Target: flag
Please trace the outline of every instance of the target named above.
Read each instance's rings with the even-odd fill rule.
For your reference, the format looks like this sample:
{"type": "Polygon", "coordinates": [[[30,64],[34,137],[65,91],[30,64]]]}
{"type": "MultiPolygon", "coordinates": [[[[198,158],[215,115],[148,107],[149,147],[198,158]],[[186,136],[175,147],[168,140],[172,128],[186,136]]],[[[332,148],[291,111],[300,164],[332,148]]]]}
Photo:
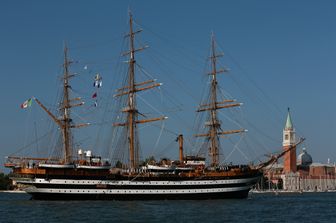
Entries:
{"type": "Polygon", "coordinates": [[[19,106],[22,107],[20,108],[25,109],[31,106],[32,102],[32,99],[31,98],[27,100],[19,106]]]}
{"type": "Polygon", "coordinates": [[[95,92],[92,96],[92,98],[96,98],[97,97],[97,93],[95,92]]]}
{"type": "Polygon", "coordinates": [[[93,86],[95,87],[99,86],[99,81],[95,80],[93,86]]]}
{"type": "Polygon", "coordinates": [[[93,85],[94,87],[98,87],[98,88],[102,87],[102,81],[101,80],[97,81],[99,80],[95,80],[93,85]]]}
{"type": "Polygon", "coordinates": [[[102,79],[99,74],[98,72],[95,76],[95,80],[96,80],[98,81],[102,79]]]}
{"type": "Polygon", "coordinates": [[[95,79],[93,86],[96,87],[100,88],[101,86],[102,88],[102,78],[98,72],[97,74],[96,74],[94,79],[95,79]]]}

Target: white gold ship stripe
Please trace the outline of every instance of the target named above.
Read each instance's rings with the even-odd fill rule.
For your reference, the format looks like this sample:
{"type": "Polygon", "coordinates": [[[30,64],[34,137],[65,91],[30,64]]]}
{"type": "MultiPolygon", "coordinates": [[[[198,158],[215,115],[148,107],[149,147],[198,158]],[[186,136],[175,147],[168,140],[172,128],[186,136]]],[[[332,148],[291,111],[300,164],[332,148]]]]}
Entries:
{"type": "Polygon", "coordinates": [[[200,189],[178,189],[172,190],[168,189],[158,190],[151,189],[145,190],[131,189],[123,190],[95,189],[84,189],[79,190],[73,189],[60,189],[40,188],[30,187],[26,189],[27,194],[28,193],[49,193],[58,194],[56,193],[63,194],[153,194],[193,194],[214,193],[229,192],[242,191],[250,189],[250,186],[243,186],[239,187],[222,188],[200,189]]]}
{"type": "MultiPolygon", "coordinates": [[[[48,180],[41,178],[37,178],[34,180],[30,182],[32,183],[47,184],[56,184],[79,185],[116,185],[120,186],[125,185],[149,185],[147,186],[154,185],[205,185],[228,184],[235,184],[246,183],[255,181],[259,178],[257,177],[253,177],[255,178],[234,179],[226,180],[207,180],[185,181],[137,181],[105,180],[70,180],[54,179],[48,180]]],[[[27,183],[27,181],[24,182],[27,183]]]]}

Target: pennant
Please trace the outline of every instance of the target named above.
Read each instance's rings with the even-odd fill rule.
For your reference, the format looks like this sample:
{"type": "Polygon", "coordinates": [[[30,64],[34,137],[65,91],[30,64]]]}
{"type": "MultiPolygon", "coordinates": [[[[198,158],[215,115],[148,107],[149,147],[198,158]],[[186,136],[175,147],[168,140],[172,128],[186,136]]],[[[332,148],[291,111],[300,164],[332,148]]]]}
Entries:
{"type": "Polygon", "coordinates": [[[25,109],[31,106],[32,104],[32,99],[31,98],[27,100],[19,106],[22,107],[20,108],[25,109]]]}
{"type": "Polygon", "coordinates": [[[97,97],[97,93],[95,92],[92,96],[92,98],[96,98],[97,97]]]}

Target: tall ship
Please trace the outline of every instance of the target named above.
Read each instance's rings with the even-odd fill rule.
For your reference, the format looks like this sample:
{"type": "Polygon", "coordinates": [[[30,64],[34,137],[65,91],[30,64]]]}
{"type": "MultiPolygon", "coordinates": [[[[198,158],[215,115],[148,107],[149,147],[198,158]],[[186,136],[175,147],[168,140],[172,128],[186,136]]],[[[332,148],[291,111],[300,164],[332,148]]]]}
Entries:
{"type": "Polygon", "coordinates": [[[134,30],[132,14],[129,13],[129,32],[126,36],[129,41],[129,51],[123,54],[128,57],[128,68],[125,85],[118,89],[116,96],[124,99],[122,113],[125,118],[123,122],[110,123],[116,128],[124,128],[127,147],[128,163],[112,165],[111,161],[103,159],[99,156],[94,156],[91,151],[76,150],[73,144],[72,129],[86,126],[88,124],[74,124],[71,115],[72,108],[83,104],[79,98],[71,98],[70,90],[71,90],[70,80],[73,76],[69,70],[71,62],[68,58],[68,50],[66,46],[64,51],[62,99],[59,105],[60,115],[55,115],[40,101],[36,97],[32,98],[48,115],[58,128],[61,134],[62,143],[59,150],[63,154],[61,158],[8,157],[5,166],[12,169],[12,178],[16,183],[24,186],[26,192],[31,195],[33,199],[57,199],[68,200],[77,199],[125,200],[204,199],[246,198],[250,189],[257,183],[262,174],[261,169],[265,166],[276,161],[288,151],[273,156],[267,161],[256,166],[248,165],[242,165],[222,164],[220,160],[220,146],[219,137],[227,135],[245,132],[245,129],[223,131],[217,114],[219,109],[223,109],[240,106],[241,104],[229,99],[221,101],[217,98],[218,88],[218,82],[217,75],[226,71],[217,68],[217,60],[221,55],[217,54],[214,36],[211,37],[211,53],[210,57],[211,69],[209,73],[210,83],[208,102],[200,105],[197,112],[208,114],[205,125],[206,132],[197,133],[194,137],[203,138],[207,144],[208,156],[210,160],[206,162],[206,158],[201,156],[185,156],[183,149],[183,136],[179,134],[179,160],[172,162],[166,159],[160,163],[152,162],[141,164],[140,159],[138,125],[146,123],[166,120],[165,116],[144,119],[138,109],[137,102],[137,93],[161,86],[153,79],[137,83],[135,68],[136,64],[135,53],[144,48],[135,48],[135,36],[142,30],[134,30]]]}

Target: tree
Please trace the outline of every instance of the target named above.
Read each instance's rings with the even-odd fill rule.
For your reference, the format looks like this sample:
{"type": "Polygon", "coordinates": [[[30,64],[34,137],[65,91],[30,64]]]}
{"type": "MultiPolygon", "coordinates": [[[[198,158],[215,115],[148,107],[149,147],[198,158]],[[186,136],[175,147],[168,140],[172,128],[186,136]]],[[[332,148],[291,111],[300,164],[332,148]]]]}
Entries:
{"type": "Polygon", "coordinates": [[[118,160],[115,165],[116,168],[122,168],[122,164],[123,165],[121,161],[118,160]]]}
{"type": "Polygon", "coordinates": [[[0,173],[0,190],[6,190],[10,189],[11,185],[11,181],[8,176],[8,175],[3,174],[5,173],[0,173]]]}

